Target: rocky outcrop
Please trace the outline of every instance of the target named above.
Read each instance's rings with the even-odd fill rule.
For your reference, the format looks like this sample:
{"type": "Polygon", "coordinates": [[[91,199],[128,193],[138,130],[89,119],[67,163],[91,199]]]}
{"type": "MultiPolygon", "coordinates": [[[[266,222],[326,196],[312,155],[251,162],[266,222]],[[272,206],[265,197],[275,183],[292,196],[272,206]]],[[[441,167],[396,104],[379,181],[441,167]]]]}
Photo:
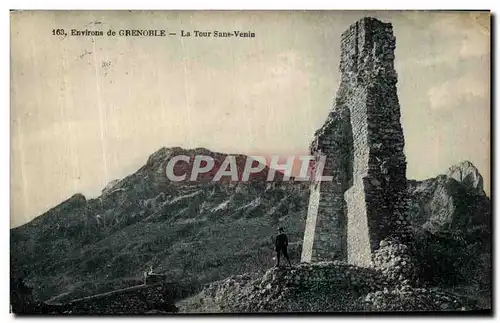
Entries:
{"type": "Polygon", "coordinates": [[[452,178],[461,183],[465,186],[469,188],[477,194],[480,195],[485,195],[483,187],[483,179],[476,167],[472,163],[468,161],[464,161],[456,165],[451,166],[446,174],[448,177],[452,178]]]}
{"type": "Polygon", "coordinates": [[[490,232],[491,208],[489,199],[482,188],[482,177],[474,166],[468,162],[452,166],[446,174],[422,181],[408,181],[409,205],[409,215],[414,226],[432,232],[457,232],[474,234],[483,231],[490,232]]]}
{"type": "Polygon", "coordinates": [[[491,254],[492,241],[491,230],[491,202],[482,189],[478,191],[481,176],[468,161],[451,167],[447,174],[422,181],[408,181],[409,205],[409,215],[415,235],[415,243],[420,277],[430,285],[453,289],[459,286],[466,286],[481,298],[486,307],[491,306],[491,275],[492,271],[491,254]]]}
{"type": "Polygon", "coordinates": [[[114,186],[120,182],[119,178],[108,183],[101,192],[104,194],[111,192],[114,186]]]}
{"type": "MultiPolygon", "coordinates": [[[[218,152],[214,152],[204,148],[198,148],[186,150],[179,147],[169,148],[163,147],[150,156],[144,168],[152,168],[156,169],[156,180],[159,185],[163,184],[167,185],[172,183],[166,176],[166,167],[168,163],[173,157],[182,155],[190,157],[190,162],[182,161],[178,161],[174,166],[173,171],[174,175],[179,176],[186,174],[186,180],[180,182],[184,185],[195,185],[203,183],[208,183],[212,181],[227,157],[230,156],[234,158],[238,180],[234,181],[230,176],[223,176],[216,181],[221,184],[230,185],[235,183],[233,182],[241,181],[247,160],[254,167],[258,165],[258,161],[253,159],[249,156],[238,154],[226,154],[218,152]],[[189,180],[192,173],[195,156],[207,156],[213,158],[214,164],[211,170],[205,173],[198,174],[195,180],[189,180]]],[[[266,182],[270,172],[275,171],[266,166],[260,171],[255,173],[251,173],[248,180],[251,182],[266,182]]],[[[273,182],[278,184],[283,178],[283,174],[279,172],[275,172],[273,182]]]]}

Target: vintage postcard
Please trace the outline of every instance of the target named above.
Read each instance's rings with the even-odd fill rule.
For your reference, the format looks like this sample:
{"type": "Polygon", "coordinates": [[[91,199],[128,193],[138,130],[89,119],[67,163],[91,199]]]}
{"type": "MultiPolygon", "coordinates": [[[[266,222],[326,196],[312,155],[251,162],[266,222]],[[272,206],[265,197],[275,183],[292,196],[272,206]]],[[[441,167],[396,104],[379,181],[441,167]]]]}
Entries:
{"type": "Polygon", "coordinates": [[[492,313],[492,238],[490,140],[490,11],[34,11],[14,10],[10,12],[11,164],[10,262],[10,309],[14,314],[127,314],[353,312],[399,312],[492,313]]]}

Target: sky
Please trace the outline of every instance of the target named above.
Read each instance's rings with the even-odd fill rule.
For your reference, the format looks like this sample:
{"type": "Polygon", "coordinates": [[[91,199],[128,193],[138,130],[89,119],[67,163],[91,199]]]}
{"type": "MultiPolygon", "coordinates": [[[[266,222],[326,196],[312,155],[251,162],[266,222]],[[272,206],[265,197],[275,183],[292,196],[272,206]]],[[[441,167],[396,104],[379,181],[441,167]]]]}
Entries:
{"type": "Polygon", "coordinates": [[[464,160],[470,160],[483,175],[487,194],[490,190],[490,17],[488,13],[466,12],[258,11],[180,11],[92,11],[11,12],[11,228],[26,223],[76,193],[82,193],[88,198],[97,197],[108,182],[128,176],[145,164],[148,156],[162,147],[204,148],[225,153],[298,155],[306,154],[314,133],[326,119],[339,85],[340,36],[348,26],[364,16],[371,16],[392,24],[396,38],[395,67],[398,74],[398,93],[402,117],[408,178],[425,179],[444,173],[452,165],[464,160]],[[165,29],[178,35],[166,37],[104,37],[53,36],[52,29],[85,30],[157,29],[165,29]],[[181,31],[252,31],[256,38],[186,38],[178,36],[181,31]]]}

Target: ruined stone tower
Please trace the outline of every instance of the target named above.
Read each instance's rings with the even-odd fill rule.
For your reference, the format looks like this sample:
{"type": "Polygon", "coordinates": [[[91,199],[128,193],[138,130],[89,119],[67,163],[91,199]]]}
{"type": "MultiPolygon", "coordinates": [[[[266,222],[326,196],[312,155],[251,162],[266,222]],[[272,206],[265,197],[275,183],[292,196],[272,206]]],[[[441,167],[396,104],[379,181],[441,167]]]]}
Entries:
{"type": "Polygon", "coordinates": [[[394,68],[395,37],[390,23],[385,23],[373,18],[362,18],[341,35],[341,82],[334,105],[325,123],[316,133],[310,149],[318,162],[321,156],[326,157],[323,176],[333,176],[333,181],[314,180],[311,185],[310,199],[303,244],[302,261],[346,260],[350,263],[363,266],[370,265],[373,251],[377,249],[381,240],[390,237],[404,236],[406,232],[406,164],[404,152],[404,138],[400,121],[400,109],[397,94],[397,75],[394,68]]]}

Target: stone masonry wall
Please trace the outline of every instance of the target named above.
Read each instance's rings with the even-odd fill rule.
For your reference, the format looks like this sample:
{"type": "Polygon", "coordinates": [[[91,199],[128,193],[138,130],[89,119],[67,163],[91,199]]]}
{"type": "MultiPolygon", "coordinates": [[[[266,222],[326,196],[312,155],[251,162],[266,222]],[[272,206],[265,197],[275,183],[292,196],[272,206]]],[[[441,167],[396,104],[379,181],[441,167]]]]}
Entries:
{"type": "Polygon", "coordinates": [[[391,24],[386,24],[372,18],[365,18],[353,25],[342,37],[343,46],[341,68],[343,76],[359,94],[357,101],[349,104],[354,142],[353,185],[346,193],[348,211],[348,234],[349,239],[348,248],[348,262],[360,265],[370,265],[373,252],[379,247],[380,241],[389,237],[396,237],[407,234],[406,213],[406,162],[404,152],[404,138],[400,121],[400,110],[397,94],[397,75],[394,69],[394,58],[395,40],[391,24]],[[363,240],[359,243],[355,243],[354,235],[349,232],[365,232],[364,225],[368,228],[368,241],[363,240]]]}
{"type": "Polygon", "coordinates": [[[162,313],[169,312],[176,312],[177,310],[174,304],[175,294],[175,288],[169,284],[163,284],[147,285],[146,284],[137,286],[83,298],[74,301],[64,306],[66,309],[65,313],[78,314],[142,314],[150,312],[158,311],[162,313]]]}
{"type": "Polygon", "coordinates": [[[349,110],[345,108],[330,113],[327,121],[322,128],[317,131],[315,138],[310,147],[311,153],[316,159],[317,166],[322,156],[326,157],[322,176],[332,176],[332,181],[313,180],[310,191],[310,199],[302,252],[302,261],[347,260],[347,244],[346,205],[344,199],[344,194],[350,184],[352,149],[351,127],[349,119],[349,110]]]}
{"type": "Polygon", "coordinates": [[[333,182],[313,181],[303,246],[302,262],[341,259],[347,259],[350,263],[362,266],[371,266],[373,253],[379,246],[381,240],[388,238],[404,238],[410,233],[406,218],[406,162],[404,154],[404,138],[400,121],[400,111],[396,87],[397,75],[394,69],[395,38],[392,31],[392,26],[372,18],[362,18],[341,35],[341,82],[335,103],[325,123],[316,133],[310,151],[318,160],[320,156],[326,156],[326,166],[323,174],[334,176],[333,182]]]}

